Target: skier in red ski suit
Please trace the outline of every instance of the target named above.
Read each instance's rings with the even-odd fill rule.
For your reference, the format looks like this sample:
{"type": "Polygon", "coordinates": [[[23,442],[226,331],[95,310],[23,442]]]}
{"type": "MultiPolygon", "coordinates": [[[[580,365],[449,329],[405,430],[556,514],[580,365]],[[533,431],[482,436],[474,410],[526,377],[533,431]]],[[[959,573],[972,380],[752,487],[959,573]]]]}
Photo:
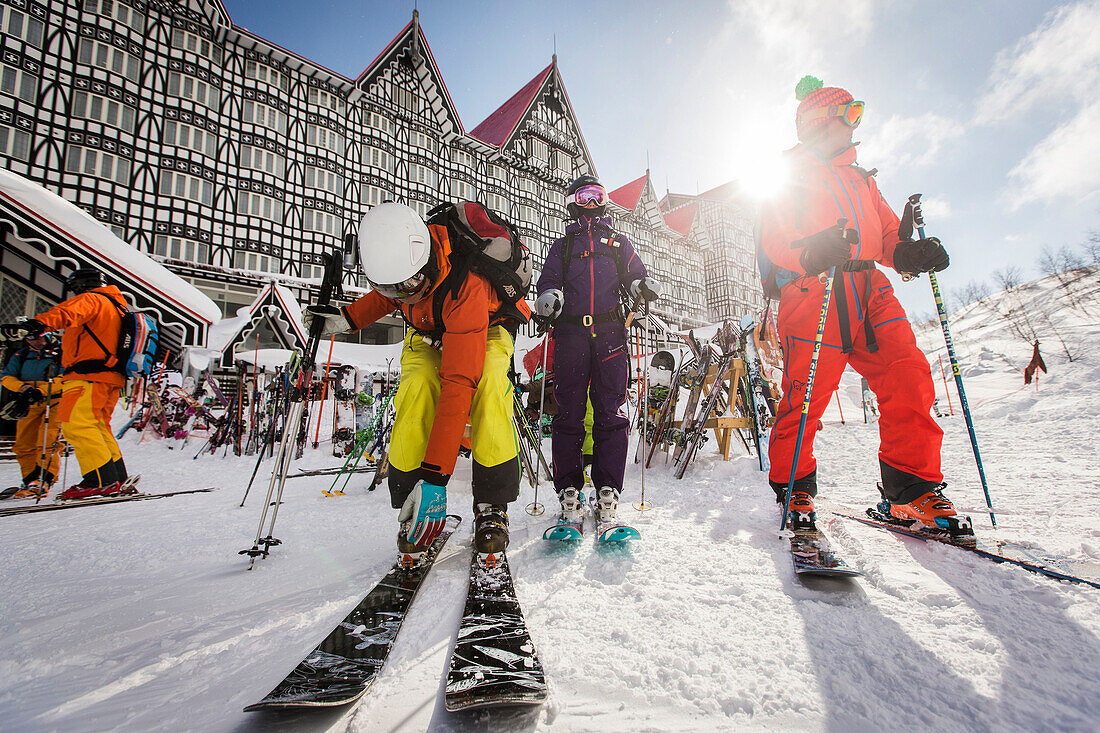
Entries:
{"type": "MultiPolygon", "coordinates": [[[[766,294],[779,300],[778,328],[784,351],[783,392],[769,446],[771,484],[781,504],[785,498],[795,452],[798,426],[825,287],[825,273],[835,265],[835,276],[807,419],[808,426],[817,424],[838,385],[846,364],[865,377],[878,399],[880,414],[880,463],[883,493],[895,516],[936,526],[936,519],[956,514],[941,492],[940,451],[943,431],[929,413],[935,396],[928,360],[917,346],[912,329],[887,277],[875,265],[885,265],[905,274],[945,269],[949,261],[946,251],[934,237],[914,242],[899,236],[899,219],[879,192],[873,173],[855,166],[856,152],[851,137],[862,116],[863,104],[842,88],[824,87],[810,76],[799,83],[796,125],[800,143],[787,153],[791,177],[783,190],[760,208],[756,231],[759,260],[766,294]]],[[[790,505],[792,526],[813,526],[818,469],[812,446],[817,431],[810,429],[803,434],[790,505]]]]}

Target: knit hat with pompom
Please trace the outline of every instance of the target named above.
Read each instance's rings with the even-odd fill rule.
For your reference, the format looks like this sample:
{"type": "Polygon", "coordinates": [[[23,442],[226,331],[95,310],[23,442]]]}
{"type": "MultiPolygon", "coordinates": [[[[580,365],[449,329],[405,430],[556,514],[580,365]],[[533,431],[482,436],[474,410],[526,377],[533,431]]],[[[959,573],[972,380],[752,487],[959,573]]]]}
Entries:
{"type": "Polygon", "coordinates": [[[805,135],[812,129],[829,121],[830,117],[818,117],[811,119],[803,119],[807,112],[824,107],[846,104],[854,100],[853,96],[845,89],[837,87],[825,87],[820,79],[807,75],[798,82],[795,89],[795,96],[800,102],[796,114],[796,129],[799,140],[804,141],[805,135]]]}

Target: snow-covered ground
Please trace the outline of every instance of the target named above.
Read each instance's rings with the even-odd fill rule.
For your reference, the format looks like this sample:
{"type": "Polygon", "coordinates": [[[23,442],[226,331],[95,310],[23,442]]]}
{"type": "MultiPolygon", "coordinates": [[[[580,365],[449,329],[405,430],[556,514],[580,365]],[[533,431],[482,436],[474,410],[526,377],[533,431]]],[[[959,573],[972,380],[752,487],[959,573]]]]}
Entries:
{"type": "MultiPolygon", "coordinates": [[[[818,511],[840,551],[866,575],[854,581],[800,583],[777,531],[778,513],[754,457],[721,462],[712,440],[681,482],[660,465],[646,475],[650,513],[623,508],[644,536],[630,551],[600,551],[589,538],[573,549],[549,546],[540,537],[548,517],[531,517],[521,509],[534,498],[527,484],[513,510],[510,558],[520,599],[551,686],[551,701],[538,711],[500,716],[449,714],[442,709],[442,683],[462,604],[470,544],[469,467],[464,461],[451,484],[450,507],[467,518],[433,569],[377,682],[361,703],[347,709],[285,715],[241,713],[273,687],[382,576],[392,561],[396,520],[384,490],[366,494],[358,477],[343,498],[323,498],[328,478],[291,478],[275,534],[284,541],[250,573],[237,551],[252,545],[266,484],[256,483],[244,509],[239,506],[254,460],[205,456],[130,434],[122,442],[127,461],[149,492],[213,485],[215,493],[0,518],[0,728],[9,731],[63,730],[206,731],[273,730],[420,731],[427,730],[681,731],[690,730],[1096,730],[1100,707],[1100,592],[893,535],[828,515],[829,506],[863,507],[875,498],[877,427],[862,423],[857,376],[848,374],[841,390],[846,424],[832,408],[817,439],[822,487],[818,511]]],[[[1086,311],[1071,308],[1047,280],[1015,296],[1047,309],[1076,360],[1069,364],[1053,336],[1040,335],[1050,374],[1024,390],[1021,370],[1032,349],[981,303],[958,314],[954,331],[1000,527],[990,528],[962,416],[944,418],[944,462],[951,498],[974,518],[978,532],[1030,543],[1074,558],[1100,560],[1100,472],[1096,467],[1100,414],[1100,276],[1087,279],[1086,311]]],[[[944,346],[937,324],[918,333],[934,365],[944,346]]],[[[300,466],[335,465],[338,460],[310,450],[300,466]]],[[[0,462],[0,484],[17,481],[15,464],[0,462]]],[[[548,504],[553,492],[543,482],[539,498],[548,504]]],[[[637,487],[638,467],[630,465],[627,480],[637,487]]]]}

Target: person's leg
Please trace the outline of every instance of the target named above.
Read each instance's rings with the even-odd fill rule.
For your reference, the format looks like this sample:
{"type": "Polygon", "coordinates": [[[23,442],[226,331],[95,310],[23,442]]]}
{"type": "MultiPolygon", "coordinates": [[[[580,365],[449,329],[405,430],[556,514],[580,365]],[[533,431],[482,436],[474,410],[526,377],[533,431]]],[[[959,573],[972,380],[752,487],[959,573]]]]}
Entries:
{"type": "Polygon", "coordinates": [[[629,422],[625,408],[629,366],[625,327],[617,322],[598,325],[591,359],[592,364],[589,391],[593,412],[593,446],[592,481],[597,490],[606,486],[621,492],[626,463],[629,422]]]}
{"type": "MultiPolygon", "coordinates": [[[[106,486],[113,482],[114,470],[111,463],[117,457],[106,443],[94,405],[94,383],[82,380],[66,380],[59,409],[59,417],[63,434],[73,450],[83,476],[80,485],[87,487],[99,487],[106,486]]],[[[113,447],[117,453],[117,442],[113,447]]]]}
{"type": "Polygon", "coordinates": [[[514,347],[511,335],[500,325],[489,329],[484,369],[471,405],[470,419],[473,466],[472,489],[474,504],[486,503],[504,506],[518,498],[520,471],[517,438],[512,420],[512,385],[508,375],[514,347]]]}
{"type": "Polygon", "coordinates": [[[584,417],[590,373],[591,338],[585,330],[569,325],[559,325],[555,330],[554,364],[552,388],[557,411],[552,424],[552,453],[555,490],[559,492],[570,487],[579,488],[584,484],[582,457],[582,445],[584,438],[584,417]]]}
{"type": "Polygon", "coordinates": [[[31,405],[27,415],[17,421],[12,451],[16,457],[24,483],[38,478],[40,472],[38,468],[42,445],[41,440],[41,432],[45,407],[45,401],[31,405]]]}
{"type": "Polygon", "coordinates": [[[395,417],[390,440],[388,480],[392,508],[401,508],[416,482],[416,473],[423,461],[431,431],[441,387],[438,372],[441,361],[440,352],[424,342],[415,332],[410,330],[405,339],[401,357],[401,382],[394,399],[395,417]]]}

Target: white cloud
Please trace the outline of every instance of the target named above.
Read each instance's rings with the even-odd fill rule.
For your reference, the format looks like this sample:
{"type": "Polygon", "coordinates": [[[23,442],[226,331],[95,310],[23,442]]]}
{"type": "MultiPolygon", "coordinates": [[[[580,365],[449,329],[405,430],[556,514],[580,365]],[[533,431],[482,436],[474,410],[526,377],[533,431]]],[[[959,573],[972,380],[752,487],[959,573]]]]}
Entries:
{"type": "Polygon", "coordinates": [[[1012,49],[1000,53],[991,73],[987,91],[979,102],[975,122],[982,124],[1001,122],[1015,117],[1045,100],[1069,98],[1081,102],[1095,98],[1100,81],[1100,8],[1100,0],[1093,0],[1051,11],[1035,31],[1024,38],[1012,49]]]}
{"type": "Polygon", "coordinates": [[[848,38],[862,38],[872,31],[874,20],[874,4],[871,0],[737,0],[730,0],[729,4],[735,23],[745,26],[754,33],[767,51],[783,51],[789,63],[802,64],[820,63],[826,58],[835,54],[836,44],[848,38]]]}
{"type": "Polygon", "coordinates": [[[1009,172],[1015,187],[1005,191],[1004,196],[1015,209],[1032,202],[1048,202],[1059,198],[1084,199],[1100,192],[1100,103],[1095,102],[1100,85],[1100,0],[1089,0],[1049,12],[1036,30],[999,55],[990,76],[987,90],[979,101],[974,121],[979,124],[1007,124],[1024,113],[1044,106],[1049,118],[1052,111],[1062,121],[1009,172]]]}
{"type": "Polygon", "coordinates": [[[921,198],[921,208],[927,220],[937,222],[954,216],[954,211],[948,200],[944,198],[936,196],[927,196],[921,198]]]}
{"type": "Polygon", "coordinates": [[[945,143],[962,135],[964,131],[963,125],[952,119],[931,113],[926,113],[917,117],[902,117],[895,114],[885,121],[869,127],[865,135],[856,134],[863,138],[860,148],[859,157],[862,164],[894,170],[928,165],[936,162],[945,143]]]}
{"type": "Polygon", "coordinates": [[[1009,173],[1018,186],[1005,192],[1014,209],[1035,201],[1049,201],[1063,197],[1081,200],[1100,194],[1100,102],[1095,102],[1083,109],[1068,122],[1060,126],[1033,148],[1027,156],[1009,173]]]}

